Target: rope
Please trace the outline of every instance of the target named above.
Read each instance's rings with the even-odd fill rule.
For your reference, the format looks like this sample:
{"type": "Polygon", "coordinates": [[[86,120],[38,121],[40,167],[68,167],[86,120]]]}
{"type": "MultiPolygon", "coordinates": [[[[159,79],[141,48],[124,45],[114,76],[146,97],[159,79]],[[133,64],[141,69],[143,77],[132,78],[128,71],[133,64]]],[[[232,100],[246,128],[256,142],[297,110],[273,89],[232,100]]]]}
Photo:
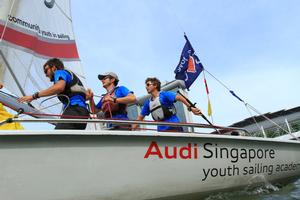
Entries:
{"type": "Polygon", "coordinates": [[[294,139],[299,140],[300,140],[300,139],[296,137],[293,133],[291,133],[283,128],[275,122],[263,114],[261,113],[252,106],[249,104],[246,105],[248,106],[257,113],[273,124],[280,129],[286,133],[290,134],[294,139]]]}
{"type": "MultiPolygon", "coordinates": [[[[244,103],[245,107],[249,113],[249,114],[255,123],[258,129],[259,131],[261,127],[259,127],[258,123],[254,116],[253,114],[252,116],[251,110],[248,108],[246,102],[245,105],[244,103]]],[[[264,135],[263,133],[264,137],[266,137],[265,134],[264,135]]]]}
{"type": "MultiPolygon", "coordinates": [[[[57,103],[43,108],[42,109],[38,109],[35,111],[30,113],[30,115],[34,114],[35,113],[39,114],[37,112],[48,109],[48,108],[53,107],[61,103],[57,103]]],[[[25,115],[23,116],[28,115],[25,111],[24,114],[19,115],[21,116],[25,115]]]]}
{"type": "MultiPolygon", "coordinates": [[[[44,100],[40,103],[40,107],[41,105],[41,104],[47,101],[56,97],[60,97],[58,96],[65,97],[67,99],[67,103],[62,110],[60,114],[62,114],[64,111],[65,113],[65,111],[70,104],[70,98],[66,95],[62,94],[59,94],[52,96],[44,100]]],[[[59,102],[55,104],[53,105],[57,105],[61,103],[62,102],[59,102]]]]}
{"type": "Polygon", "coordinates": [[[109,103],[106,103],[106,105],[108,105],[109,112],[110,116],[110,118],[112,118],[112,114],[111,107],[109,103]]]}
{"type": "Polygon", "coordinates": [[[89,106],[91,113],[93,113],[94,115],[95,111],[95,104],[94,99],[92,96],[89,102],[89,106]]]}
{"type": "Polygon", "coordinates": [[[71,16],[70,18],[65,12],[56,2],[55,0],[55,4],[64,16],[71,22],[72,22],[71,16]]]}
{"type": "Polygon", "coordinates": [[[177,16],[175,11],[173,10],[170,2],[168,1],[170,0],[166,0],[167,8],[170,10],[174,17],[176,22],[178,23],[176,23],[181,31],[181,32],[185,33],[184,29],[179,20],[178,16],[177,16]]]}
{"type": "Polygon", "coordinates": [[[229,87],[228,87],[222,82],[218,79],[212,74],[204,68],[203,72],[204,71],[205,71],[211,76],[224,87],[229,91],[230,91],[229,87]]]}
{"type": "MultiPolygon", "coordinates": [[[[21,116],[25,115],[29,115],[33,116],[44,115],[42,114],[33,114],[41,111],[42,111],[55,106],[61,104],[61,102],[57,102],[57,103],[44,107],[39,109],[35,108],[36,110],[36,111],[28,113],[24,112],[21,116]]],[[[42,101],[41,102],[39,105],[40,108],[42,104],[47,101],[58,96],[60,96],[58,95],[56,96],[52,96],[42,101]]],[[[68,97],[67,98],[68,102],[64,109],[63,108],[60,114],[61,115],[66,109],[69,105],[70,100],[68,99],[70,98],[65,95],[61,95],[62,96],[68,97]]]]}
{"type": "MultiPolygon", "coordinates": [[[[218,82],[224,87],[235,97],[240,101],[243,102],[246,107],[248,107],[259,115],[260,115],[273,124],[277,127],[282,130],[286,133],[290,134],[294,139],[299,140],[295,135],[289,132],[284,129],[279,125],[275,122],[260,112],[248,103],[247,103],[234,93],[234,91],[230,90],[229,87],[228,87],[222,82],[213,75],[208,71],[205,68],[204,70],[210,75],[218,82]]],[[[254,119],[254,121],[259,128],[260,130],[260,128],[257,122],[254,117],[250,116],[254,119]]]]}
{"type": "Polygon", "coordinates": [[[94,95],[96,94],[92,95],[99,98],[102,98],[104,96],[100,95],[94,95]]]}

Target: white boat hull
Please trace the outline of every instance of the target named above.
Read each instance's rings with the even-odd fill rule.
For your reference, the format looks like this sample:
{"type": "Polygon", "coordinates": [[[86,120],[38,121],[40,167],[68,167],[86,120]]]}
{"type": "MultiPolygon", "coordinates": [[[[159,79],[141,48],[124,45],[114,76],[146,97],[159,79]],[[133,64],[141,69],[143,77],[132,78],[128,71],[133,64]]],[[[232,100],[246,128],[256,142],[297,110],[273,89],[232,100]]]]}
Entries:
{"type": "Polygon", "coordinates": [[[28,199],[33,200],[62,199],[66,200],[73,199],[79,200],[94,199],[145,199],[169,197],[196,193],[201,195],[213,192],[265,182],[296,178],[300,175],[300,143],[295,141],[277,141],[269,139],[198,134],[183,134],[127,132],[108,131],[104,132],[57,131],[37,132],[29,131],[7,132],[2,131],[0,137],[0,199],[11,200],[28,199]],[[240,157],[242,151],[248,152],[248,157],[253,157],[250,149],[259,152],[255,158],[245,158],[247,153],[237,160],[235,154],[236,150],[231,149],[238,149],[240,157]],[[176,147],[176,159],[166,158],[165,147],[169,147],[169,156],[173,154],[173,147],[176,147]],[[213,151],[223,149],[222,158],[213,151]],[[158,149],[164,158],[159,158],[158,149]],[[226,154],[224,148],[228,149],[229,155],[226,154]],[[261,166],[264,172],[257,171],[261,166]],[[261,152],[266,152],[261,159],[261,152]],[[191,144],[191,152],[187,147],[191,144]]]}

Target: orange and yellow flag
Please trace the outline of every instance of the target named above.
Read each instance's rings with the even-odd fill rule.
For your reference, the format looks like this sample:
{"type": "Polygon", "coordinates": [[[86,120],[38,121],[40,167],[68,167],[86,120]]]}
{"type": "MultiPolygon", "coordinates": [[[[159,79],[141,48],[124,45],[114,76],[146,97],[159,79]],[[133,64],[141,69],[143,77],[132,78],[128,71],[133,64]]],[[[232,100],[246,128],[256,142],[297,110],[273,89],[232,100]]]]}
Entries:
{"type": "Polygon", "coordinates": [[[210,100],[208,98],[208,116],[211,116],[212,114],[212,110],[210,100]]]}

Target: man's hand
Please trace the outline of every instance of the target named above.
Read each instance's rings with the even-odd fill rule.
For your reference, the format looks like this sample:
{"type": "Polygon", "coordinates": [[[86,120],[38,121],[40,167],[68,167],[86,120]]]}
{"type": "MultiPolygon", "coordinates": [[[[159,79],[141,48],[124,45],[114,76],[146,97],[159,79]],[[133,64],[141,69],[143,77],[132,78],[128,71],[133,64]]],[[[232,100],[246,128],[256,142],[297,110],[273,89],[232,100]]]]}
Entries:
{"type": "Polygon", "coordinates": [[[202,114],[201,110],[196,107],[191,107],[191,112],[192,110],[193,114],[197,115],[201,115],[202,114]]]}
{"type": "Polygon", "coordinates": [[[138,130],[139,126],[138,124],[132,124],[132,129],[133,131],[138,130]]]}
{"type": "Polygon", "coordinates": [[[111,101],[109,102],[114,102],[114,98],[112,96],[108,95],[106,95],[105,97],[104,95],[103,102],[104,102],[111,101]]]}
{"type": "MultiPolygon", "coordinates": [[[[132,124],[132,130],[139,130],[140,127],[139,124],[132,124]]],[[[139,115],[138,116],[136,120],[138,121],[142,121],[143,120],[145,116],[139,115]]]]}
{"type": "Polygon", "coordinates": [[[89,88],[88,88],[86,92],[86,100],[91,100],[92,99],[94,95],[92,90],[89,88]]]}
{"type": "Polygon", "coordinates": [[[33,100],[34,100],[33,96],[31,95],[29,96],[24,96],[19,98],[18,101],[18,102],[23,103],[24,102],[28,102],[28,103],[32,101],[33,100]]]}

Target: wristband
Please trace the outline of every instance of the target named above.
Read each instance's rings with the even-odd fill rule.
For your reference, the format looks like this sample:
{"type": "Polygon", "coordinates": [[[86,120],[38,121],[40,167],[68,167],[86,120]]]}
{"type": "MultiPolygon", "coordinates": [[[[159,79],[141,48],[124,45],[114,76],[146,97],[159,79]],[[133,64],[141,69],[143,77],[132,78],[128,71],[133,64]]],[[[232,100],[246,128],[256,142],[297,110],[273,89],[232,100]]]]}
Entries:
{"type": "Polygon", "coordinates": [[[37,92],[33,94],[32,97],[34,99],[38,99],[39,97],[39,92],[37,92]]]}

